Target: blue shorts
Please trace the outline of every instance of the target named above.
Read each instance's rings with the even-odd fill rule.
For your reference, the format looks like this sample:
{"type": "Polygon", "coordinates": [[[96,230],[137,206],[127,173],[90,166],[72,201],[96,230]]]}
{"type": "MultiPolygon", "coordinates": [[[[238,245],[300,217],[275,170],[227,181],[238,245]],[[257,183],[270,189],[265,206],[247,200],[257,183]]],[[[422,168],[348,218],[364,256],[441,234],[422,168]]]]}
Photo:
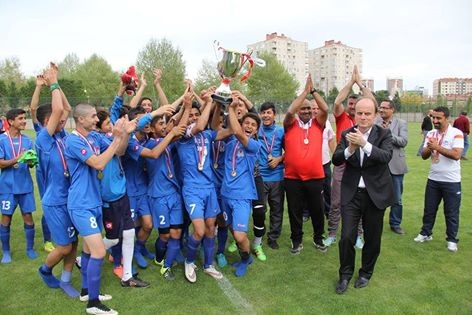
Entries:
{"type": "Polygon", "coordinates": [[[77,241],[77,234],[74,225],[73,225],[67,209],[67,205],[49,206],[43,205],[43,211],[54,242],[58,245],[65,246],[77,241]]]}
{"type": "Polygon", "coordinates": [[[75,209],[73,210],[69,209],[69,214],[72,221],[77,230],[82,236],[86,236],[96,234],[100,234],[103,228],[102,223],[102,210],[100,206],[95,208],[89,209],[75,209]]]}
{"type": "Polygon", "coordinates": [[[129,196],[129,200],[130,204],[131,214],[133,221],[135,221],[140,217],[147,215],[151,215],[151,212],[149,206],[148,198],[147,194],[143,194],[145,195],[135,196],[129,196]]]}
{"type": "Polygon", "coordinates": [[[151,209],[153,221],[153,227],[156,229],[160,229],[180,227],[183,223],[183,206],[180,194],[172,194],[162,197],[149,197],[149,201],[151,209]]]}
{"type": "Polygon", "coordinates": [[[35,212],[35,205],[34,194],[32,191],[31,193],[21,194],[0,194],[0,205],[2,214],[7,215],[13,215],[17,206],[19,205],[21,210],[22,214],[35,212]]]}
{"type": "Polygon", "coordinates": [[[233,199],[223,198],[223,208],[224,216],[227,226],[233,225],[233,230],[247,233],[248,227],[252,206],[252,200],[246,199],[233,199]]]}
{"type": "Polygon", "coordinates": [[[125,194],[123,197],[115,201],[106,203],[104,202],[102,211],[103,217],[103,225],[105,229],[105,234],[108,239],[116,239],[121,237],[124,230],[134,229],[134,224],[131,213],[130,208],[130,204],[128,196],[125,194]]]}
{"type": "Polygon", "coordinates": [[[182,193],[186,209],[188,213],[191,220],[197,219],[201,219],[214,218],[219,214],[220,210],[218,203],[217,196],[214,188],[210,188],[200,189],[194,187],[190,189],[184,187],[182,193]]]}

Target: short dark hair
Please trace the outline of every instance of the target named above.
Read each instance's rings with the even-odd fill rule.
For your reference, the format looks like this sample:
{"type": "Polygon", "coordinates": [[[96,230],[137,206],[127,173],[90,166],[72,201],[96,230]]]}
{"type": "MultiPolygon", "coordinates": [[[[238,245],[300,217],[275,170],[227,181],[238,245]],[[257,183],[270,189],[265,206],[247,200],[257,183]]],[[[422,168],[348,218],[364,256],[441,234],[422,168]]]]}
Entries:
{"type": "Polygon", "coordinates": [[[380,103],[380,104],[384,102],[387,102],[389,104],[390,108],[396,109],[395,103],[392,100],[388,99],[382,99],[380,103]]]}
{"type": "Polygon", "coordinates": [[[11,109],[6,113],[5,117],[6,116],[7,121],[11,120],[15,120],[16,117],[23,114],[26,114],[26,111],[22,109],[18,108],[13,108],[15,109],[11,109]]]}
{"type": "Polygon", "coordinates": [[[164,115],[158,115],[154,117],[153,117],[150,123],[151,127],[153,127],[159,120],[163,119],[164,115]]]}
{"type": "Polygon", "coordinates": [[[99,120],[96,125],[98,129],[101,129],[101,127],[104,121],[109,117],[110,117],[109,113],[105,110],[102,109],[97,111],[97,116],[99,120]]]}
{"type": "Polygon", "coordinates": [[[449,109],[447,107],[443,106],[439,106],[433,109],[434,112],[440,112],[444,113],[445,117],[448,118],[450,114],[449,109]]]}
{"type": "Polygon", "coordinates": [[[466,111],[462,111],[461,114],[462,115],[467,116],[467,112],[466,111]]]}
{"type": "Polygon", "coordinates": [[[42,126],[45,126],[45,122],[46,118],[50,117],[50,116],[52,113],[52,105],[51,103],[47,103],[38,107],[36,115],[37,119],[42,126]]]}
{"type": "Polygon", "coordinates": [[[251,118],[255,120],[257,124],[257,125],[258,130],[261,124],[261,120],[259,116],[255,113],[252,112],[248,112],[242,117],[241,122],[242,122],[247,118],[251,118]]]}
{"type": "Polygon", "coordinates": [[[195,101],[193,102],[192,103],[192,107],[190,108],[194,108],[197,109],[200,114],[201,114],[201,107],[199,103],[195,101]]]}
{"type": "Polygon", "coordinates": [[[138,105],[142,105],[142,103],[144,100],[148,100],[152,102],[151,103],[153,102],[151,98],[147,97],[143,97],[139,100],[138,105]]]}
{"type": "Polygon", "coordinates": [[[274,103],[272,102],[264,102],[260,107],[260,112],[262,112],[266,110],[271,109],[272,109],[275,115],[276,112],[276,108],[274,103]]]}
{"type": "Polygon", "coordinates": [[[137,108],[133,108],[129,110],[128,115],[129,120],[133,120],[134,119],[140,114],[144,114],[146,113],[143,107],[139,106],[135,107],[137,108]]]}
{"type": "Polygon", "coordinates": [[[352,94],[348,96],[348,99],[357,99],[355,100],[359,99],[359,95],[355,94],[352,94]]]}

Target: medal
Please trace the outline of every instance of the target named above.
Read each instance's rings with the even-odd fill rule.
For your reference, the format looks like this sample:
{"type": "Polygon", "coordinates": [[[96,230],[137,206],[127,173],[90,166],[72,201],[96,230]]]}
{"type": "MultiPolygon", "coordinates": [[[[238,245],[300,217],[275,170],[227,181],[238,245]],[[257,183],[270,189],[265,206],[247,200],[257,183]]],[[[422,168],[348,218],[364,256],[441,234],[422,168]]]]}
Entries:
{"type": "Polygon", "coordinates": [[[19,167],[19,164],[17,163],[12,166],[16,169],[20,168],[19,167]]]}
{"type": "Polygon", "coordinates": [[[237,173],[234,169],[231,174],[234,178],[237,174],[237,173]]]}
{"type": "Polygon", "coordinates": [[[218,163],[214,163],[213,166],[216,170],[218,167],[218,163]]]}
{"type": "Polygon", "coordinates": [[[98,171],[97,176],[98,179],[101,180],[102,180],[104,176],[102,171],[98,171]]]}
{"type": "Polygon", "coordinates": [[[64,173],[63,173],[66,178],[69,178],[70,175],[68,171],[64,171],[64,173]]]}
{"type": "Polygon", "coordinates": [[[268,154],[268,160],[272,160],[273,156],[270,154],[268,154]]]}
{"type": "Polygon", "coordinates": [[[308,138],[305,138],[304,140],[304,144],[307,144],[305,145],[309,144],[309,142],[308,138]]]}
{"type": "Polygon", "coordinates": [[[200,163],[198,163],[198,170],[201,171],[203,170],[203,165],[200,163]]]}
{"type": "MultiPolygon", "coordinates": [[[[19,141],[18,148],[18,152],[15,151],[15,147],[12,139],[9,132],[6,132],[6,134],[9,140],[13,155],[13,158],[16,158],[20,156],[22,145],[22,136],[20,132],[19,136],[19,141]]],[[[16,169],[18,169],[20,164],[16,163],[12,166],[16,169]]]]}
{"type": "Polygon", "coordinates": [[[168,176],[171,180],[173,178],[173,174],[171,173],[169,173],[168,176]]]}
{"type": "Polygon", "coordinates": [[[68,178],[70,177],[70,173],[69,173],[67,164],[65,159],[63,153],[62,149],[65,149],[65,147],[62,141],[63,140],[57,139],[54,137],[55,141],[58,151],[62,164],[64,172],[63,173],[66,178],[68,178]]]}

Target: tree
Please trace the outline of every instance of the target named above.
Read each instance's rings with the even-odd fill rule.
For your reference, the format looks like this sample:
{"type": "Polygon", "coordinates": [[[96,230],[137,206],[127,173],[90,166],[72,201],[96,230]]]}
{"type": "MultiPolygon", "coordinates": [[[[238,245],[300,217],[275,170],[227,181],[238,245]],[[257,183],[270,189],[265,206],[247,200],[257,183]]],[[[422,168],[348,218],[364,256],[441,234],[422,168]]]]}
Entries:
{"type": "MultiPolygon", "coordinates": [[[[392,101],[393,101],[395,108],[396,111],[400,112],[401,110],[402,101],[397,90],[396,92],[392,101]]],[[[422,96],[421,99],[421,104],[423,100],[422,101],[422,96]]]]}
{"type": "Polygon", "coordinates": [[[386,90],[379,90],[375,92],[375,98],[378,104],[379,104],[384,100],[389,99],[389,92],[386,90]]]}
{"type": "Polygon", "coordinates": [[[78,56],[74,53],[69,53],[63,60],[63,61],[58,64],[59,71],[58,73],[59,79],[65,78],[69,78],[73,77],[76,73],[80,65],[80,60],[78,56]]]}
{"type": "Polygon", "coordinates": [[[7,58],[4,60],[0,62],[0,79],[3,80],[8,84],[9,82],[13,82],[17,85],[21,85],[23,83],[24,79],[23,75],[20,69],[20,62],[18,58],[14,57],[10,58],[7,58]]]}
{"type": "Polygon", "coordinates": [[[329,107],[333,107],[331,106],[333,105],[335,100],[339,93],[339,90],[335,87],[333,87],[328,93],[327,102],[329,107]]]}
{"type": "Polygon", "coordinates": [[[95,54],[93,54],[90,58],[86,59],[83,64],[79,65],[75,74],[68,78],[70,80],[76,81],[73,93],[78,93],[77,84],[82,84],[80,95],[70,95],[68,96],[82,97],[86,97],[88,101],[96,105],[107,105],[111,104],[114,96],[118,88],[119,82],[119,74],[112,69],[105,59],[95,54]]]}
{"type": "MultiPolygon", "coordinates": [[[[151,86],[154,79],[153,74],[153,70],[157,69],[161,69],[162,73],[162,78],[161,85],[169,101],[171,102],[181,96],[185,88],[185,64],[182,53],[178,48],[174,48],[171,42],[165,38],[159,41],[155,39],[151,39],[143,49],[138,54],[136,63],[139,73],[145,72],[145,77],[149,86],[151,86]]],[[[153,96],[156,96],[153,90],[153,96]]]]}
{"type": "Polygon", "coordinates": [[[296,96],[296,92],[299,84],[295,79],[276,58],[275,56],[269,53],[261,53],[258,57],[266,61],[266,67],[261,67],[255,66],[251,75],[247,81],[248,91],[248,96],[252,102],[260,104],[266,101],[272,101],[275,103],[282,103],[284,104],[291,103],[296,96]]]}
{"type": "MultiPolygon", "coordinates": [[[[216,63],[213,63],[207,60],[203,60],[202,65],[198,72],[197,77],[194,83],[194,88],[197,93],[202,90],[207,88],[213,86],[219,87],[221,83],[222,79],[219,74],[217,68],[216,63]]],[[[244,93],[246,88],[245,84],[240,82],[241,74],[245,72],[243,68],[237,77],[231,81],[230,86],[230,90],[238,90],[244,93]]]]}

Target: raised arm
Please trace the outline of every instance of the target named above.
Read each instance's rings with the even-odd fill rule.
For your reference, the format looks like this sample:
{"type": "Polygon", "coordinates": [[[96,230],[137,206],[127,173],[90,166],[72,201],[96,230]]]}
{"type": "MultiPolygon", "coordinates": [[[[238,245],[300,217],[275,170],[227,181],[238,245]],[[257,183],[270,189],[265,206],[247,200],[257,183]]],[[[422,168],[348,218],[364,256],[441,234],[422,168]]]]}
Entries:
{"type": "Polygon", "coordinates": [[[145,89],[147,85],[147,83],[143,72],[141,75],[140,80],[140,85],[136,93],[132,98],[129,105],[131,108],[135,108],[137,107],[140,100],[141,99],[145,89]]]}
{"type": "MultiPolygon", "coordinates": [[[[311,75],[308,75],[306,81],[304,89],[300,95],[293,101],[289,107],[285,116],[283,124],[284,124],[284,128],[286,128],[292,124],[295,118],[296,113],[297,113],[305,100],[307,96],[313,89],[313,85],[311,77],[311,75]]],[[[321,104],[320,106],[319,104],[320,108],[321,110],[321,104]]]]}
{"type": "Polygon", "coordinates": [[[38,106],[39,104],[39,100],[40,94],[42,87],[46,85],[46,83],[43,77],[43,75],[39,75],[36,77],[36,81],[35,90],[34,90],[30,105],[30,110],[31,114],[32,122],[38,124],[39,122],[37,119],[37,114],[36,116],[38,106]]]}
{"type": "Polygon", "coordinates": [[[356,82],[356,78],[357,66],[354,66],[353,72],[350,80],[341,90],[337,96],[334,102],[334,106],[333,113],[335,117],[340,116],[345,109],[343,103],[349,95],[353,86],[356,82]]]}
{"type": "Polygon", "coordinates": [[[52,99],[52,111],[48,121],[47,126],[42,126],[47,128],[49,135],[54,135],[62,117],[64,110],[61,91],[59,85],[57,81],[57,74],[58,70],[56,65],[50,62],[50,67],[46,70],[44,72],[42,76],[46,85],[50,87],[52,99]]]}
{"type": "Polygon", "coordinates": [[[375,98],[370,89],[362,84],[361,76],[360,75],[357,66],[355,66],[355,73],[354,71],[355,78],[355,82],[359,87],[364,97],[368,97],[374,99],[376,99],[375,98]]]}
{"type": "Polygon", "coordinates": [[[162,71],[159,69],[155,69],[153,72],[155,78],[153,83],[154,83],[155,88],[158,95],[159,106],[161,106],[169,104],[168,100],[163,89],[162,88],[161,83],[162,75],[162,71]]]}
{"type": "Polygon", "coordinates": [[[228,115],[229,121],[229,125],[232,131],[236,137],[245,147],[247,146],[249,142],[249,138],[244,132],[238,120],[236,110],[239,100],[238,98],[233,96],[233,100],[231,104],[229,105],[228,109],[229,117],[228,115]]]}
{"type": "Polygon", "coordinates": [[[317,122],[320,126],[324,126],[328,117],[328,107],[325,101],[321,95],[314,89],[313,88],[312,93],[311,93],[318,106],[320,111],[316,117],[317,122]]]}

